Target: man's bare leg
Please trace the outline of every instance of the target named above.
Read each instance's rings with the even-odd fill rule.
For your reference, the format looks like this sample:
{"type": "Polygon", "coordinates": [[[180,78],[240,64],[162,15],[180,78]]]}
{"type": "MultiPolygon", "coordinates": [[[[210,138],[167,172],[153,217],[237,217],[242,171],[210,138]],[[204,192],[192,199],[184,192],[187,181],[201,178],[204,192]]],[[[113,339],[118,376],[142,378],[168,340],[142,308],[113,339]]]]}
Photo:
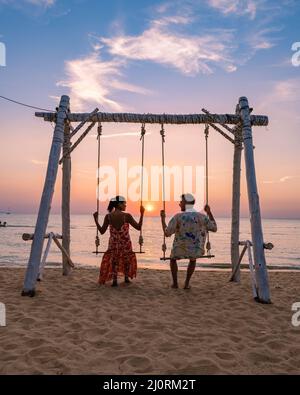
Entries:
{"type": "Polygon", "coordinates": [[[170,267],[173,281],[172,288],[178,288],[178,283],[177,276],[178,268],[176,259],[171,259],[170,262],[170,267]]]}
{"type": "Polygon", "coordinates": [[[187,274],[184,289],[188,289],[190,288],[189,285],[190,280],[195,270],[196,264],[196,260],[190,259],[190,261],[187,270],[187,274]]]}

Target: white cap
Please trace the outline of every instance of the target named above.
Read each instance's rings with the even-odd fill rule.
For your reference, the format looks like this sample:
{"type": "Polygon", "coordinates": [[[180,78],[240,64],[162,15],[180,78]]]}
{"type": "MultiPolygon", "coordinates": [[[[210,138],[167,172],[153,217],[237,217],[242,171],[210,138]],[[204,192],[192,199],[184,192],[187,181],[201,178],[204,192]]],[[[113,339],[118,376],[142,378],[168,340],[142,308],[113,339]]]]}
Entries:
{"type": "Polygon", "coordinates": [[[186,203],[191,204],[193,205],[195,201],[195,199],[193,195],[189,193],[185,193],[187,194],[183,194],[182,197],[185,201],[186,203]]]}
{"type": "Polygon", "coordinates": [[[123,202],[127,202],[126,201],[125,197],[121,196],[119,196],[112,198],[111,201],[123,202]]]}

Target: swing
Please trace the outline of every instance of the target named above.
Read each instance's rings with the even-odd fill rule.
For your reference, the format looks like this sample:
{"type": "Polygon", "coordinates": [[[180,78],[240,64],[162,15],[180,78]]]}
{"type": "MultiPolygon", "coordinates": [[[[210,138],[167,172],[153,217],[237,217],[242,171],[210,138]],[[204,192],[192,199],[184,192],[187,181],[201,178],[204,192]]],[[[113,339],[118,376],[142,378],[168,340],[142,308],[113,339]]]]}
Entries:
{"type": "MultiPolygon", "coordinates": [[[[164,126],[162,123],[160,132],[162,139],[162,183],[163,207],[164,213],[166,208],[165,195],[165,133],[164,126]]],[[[206,149],[205,153],[206,159],[206,203],[208,206],[208,144],[209,130],[209,126],[210,125],[206,124],[204,133],[205,135],[205,139],[206,149]]],[[[207,232],[206,254],[201,256],[201,258],[205,258],[210,259],[215,257],[215,255],[211,254],[211,244],[209,238],[209,230],[207,232]]],[[[159,258],[163,261],[170,260],[171,258],[166,256],[167,247],[166,246],[166,237],[164,232],[163,235],[163,242],[162,247],[163,257],[159,258]]]]}
{"type": "MultiPolygon", "coordinates": [[[[100,174],[99,170],[101,162],[101,146],[102,126],[99,121],[98,127],[98,131],[97,138],[98,142],[97,155],[98,158],[97,163],[98,168],[97,177],[97,199],[96,208],[98,214],[100,207],[99,202],[99,198],[98,194],[99,192],[100,178],[100,174]]],[[[142,143],[142,149],[141,172],[141,182],[140,207],[143,203],[143,196],[144,174],[144,159],[145,137],[146,131],[144,122],[141,127],[141,135],[140,140],[142,143]]],[[[99,251],[100,241],[99,232],[98,227],[96,231],[95,244],[96,250],[92,252],[97,255],[107,251],[99,251]]],[[[139,251],[133,251],[134,253],[139,254],[144,254],[143,247],[144,241],[143,236],[142,229],[141,227],[139,238],[139,251]]]]}

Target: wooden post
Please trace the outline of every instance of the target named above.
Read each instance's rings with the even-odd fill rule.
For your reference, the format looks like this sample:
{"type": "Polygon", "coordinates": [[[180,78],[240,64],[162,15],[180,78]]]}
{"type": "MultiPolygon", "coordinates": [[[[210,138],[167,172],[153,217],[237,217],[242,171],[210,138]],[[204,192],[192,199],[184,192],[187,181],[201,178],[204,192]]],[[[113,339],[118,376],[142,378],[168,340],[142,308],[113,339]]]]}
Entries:
{"type": "Polygon", "coordinates": [[[66,258],[69,265],[73,268],[75,267],[75,266],[67,252],[64,248],[60,243],[58,239],[53,234],[52,238],[54,242],[60,250],[62,253],[66,258]]]}
{"type": "Polygon", "coordinates": [[[38,281],[41,281],[43,278],[43,274],[46,263],[47,258],[49,253],[51,244],[53,237],[53,233],[50,233],[49,236],[46,248],[44,252],[43,258],[42,259],[39,270],[38,281]]]}
{"type": "Polygon", "coordinates": [[[247,249],[247,246],[244,246],[242,251],[239,257],[239,259],[236,266],[234,267],[230,280],[232,282],[237,281],[235,280],[236,274],[239,270],[240,272],[240,266],[245,253],[247,249]]]}
{"type": "MultiPolygon", "coordinates": [[[[64,130],[64,135],[63,154],[64,158],[62,170],[62,205],[61,209],[62,221],[62,245],[68,254],[70,256],[70,200],[71,178],[71,156],[69,152],[71,147],[70,132],[70,126],[66,122],[64,130]]],[[[68,275],[72,269],[68,263],[68,260],[64,254],[62,254],[63,268],[63,275],[68,275]]]]}
{"type": "Polygon", "coordinates": [[[257,287],[256,279],[254,269],[252,254],[251,249],[251,244],[253,244],[249,241],[248,240],[246,246],[248,253],[248,257],[250,273],[252,288],[253,295],[254,299],[256,299],[258,298],[257,287]]]}
{"type": "Polygon", "coordinates": [[[35,296],[35,287],[38,275],[42,252],[43,248],[44,238],[46,232],[49,216],[54,190],[60,158],[61,150],[64,140],[64,127],[66,115],[69,108],[69,96],[62,96],[56,116],[56,124],[53,135],[46,176],[37,219],[29,260],[24,283],[22,296],[35,296]]]}
{"type": "Polygon", "coordinates": [[[235,133],[234,143],[235,143],[234,149],[233,170],[232,197],[232,211],[231,234],[231,254],[232,274],[231,281],[238,282],[240,281],[240,268],[238,263],[240,254],[239,253],[239,245],[240,223],[240,189],[241,167],[242,140],[242,134],[240,128],[236,128],[235,133]]]}
{"type": "Polygon", "coordinates": [[[254,157],[252,134],[252,127],[250,117],[250,111],[247,97],[241,97],[239,100],[239,106],[242,123],[242,131],[244,146],[244,151],[246,172],[248,195],[250,215],[253,250],[256,280],[258,289],[258,301],[265,303],[271,303],[270,298],[268,275],[266,264],[264,249],[264,244],[260,208],[256,177],[254,157]]]}

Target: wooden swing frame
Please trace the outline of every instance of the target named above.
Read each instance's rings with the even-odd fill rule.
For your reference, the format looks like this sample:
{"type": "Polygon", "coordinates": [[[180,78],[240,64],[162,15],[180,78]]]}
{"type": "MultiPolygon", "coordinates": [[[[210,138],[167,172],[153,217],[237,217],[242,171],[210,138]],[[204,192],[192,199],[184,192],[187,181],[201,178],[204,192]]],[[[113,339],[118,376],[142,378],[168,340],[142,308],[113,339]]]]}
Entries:
{"type": "MultiPolygon", "coordinates": [[[[232,143],[234,147],[233,164],[231,240],[231,262],[234,275],[233,281],[240,281],[240,270],[238,266],[240,254],[239,252],[240,192],[241,160],[242,149],[244,153],[250,216],[254,266],[257,289],[257,299],[264,303],[270,303],[270,294],[267,267],[265,258],[263,234],[254,158],[252,131],[252,126],[268,126],[268,117],[261,115],[253,115],[246,97],[240,97],[234,114],[212,114],[204,109],[202,114],[177,115],[173,114],[141,114],[119,113],[107,113],[99,112],[97,108],[91,113],[71,113],[70,108],[70,97],[62,96],[56,112],[36,112],[36,116],[48,122],[55,122],[55,127],[49,157],[48,165],[32,244],[22,292],[23,296],[34,296],[42,256],[44,239],[46,233],[53,194],[59,163],[63,163],[62,174],[62,246],[70,257],[70,219],[71,153],[87,135],[97,122],[104,123],[115,122],[113,123],[166,124],[174,124],[178,125],[191,124],[207,124],[232,143]],[[71,140],[78,131],[89,122],[88,127],[75,143],[71,145],[71,140]],[[80,123],[74,130],[72,127],[72,123],[80,123]]],[[[68,275],[72,269],[63,253],[63,274],[68,275]]]]}

